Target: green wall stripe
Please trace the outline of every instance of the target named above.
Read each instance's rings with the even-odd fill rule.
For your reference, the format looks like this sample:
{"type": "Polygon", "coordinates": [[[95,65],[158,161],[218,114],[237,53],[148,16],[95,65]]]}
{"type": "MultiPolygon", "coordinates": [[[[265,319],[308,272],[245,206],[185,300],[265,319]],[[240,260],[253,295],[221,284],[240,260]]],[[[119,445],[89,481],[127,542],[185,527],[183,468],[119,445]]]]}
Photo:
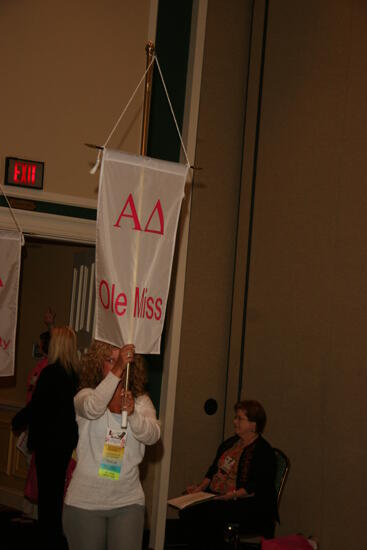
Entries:
{"type": "MultiPolygon", "coordinates": [[[[97,210],[92,208],[87,208],[78,206],[74,206],[57,203],[39,201],[15,197],[8,197],[8,201],[14,200],[19,201],[26,206],[22,210],[44,213],[69,217],[96,220],[97,210]]],[[[4,196],[0,196],[0,206],[4,208],[8,206],[4,196]]]]}
{"type": "MultiPolygon", "coordinates": [[[[182,129],[185,101],[187,71],[190,40],[192,5],[192,0],[183,0],[176,2],[169,0],[159,0],[155,49],[180,130],[182,129]]],[[[147,151],[149,157],[172,161],[179,161],[181,145],[157,67],[155,65],[154,69],[147,151]]],[[[149,378],[148,389],[153,402],[159,413],[161,382],[163,367],[163,359],[165,347],[165,340],[166,324],[165,322],[161,343],[161,355],[151,355],[147,358],[149,378]]]]}
{"type": "MultiPolygon", "coordinates": [[[[183,0],[176,2],[169,0],[159,0],[155,49],[160,65],[180,131],[182,130],[185,101],[187,70],[189,51],[192,8],[192,0],[183,0]]],[[[172,161],[179,161],[181,144],[179,138],[157,67],[154,66],[150,117],[147,152],[150,157],[172,161]]]]}

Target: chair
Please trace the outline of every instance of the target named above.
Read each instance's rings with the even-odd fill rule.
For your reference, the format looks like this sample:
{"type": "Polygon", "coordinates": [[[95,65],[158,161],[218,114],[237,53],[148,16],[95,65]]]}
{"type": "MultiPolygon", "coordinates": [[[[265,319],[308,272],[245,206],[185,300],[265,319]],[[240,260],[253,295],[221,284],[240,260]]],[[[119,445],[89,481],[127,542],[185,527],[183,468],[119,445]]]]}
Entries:
{"type": "MultiPolygon", "coordinates": [[[[232,539],[232,546],[233,550],[237,550],[241,548],[249,550],[252,549],[261,549],[261,537],[265,535],[262,533],[242,534],[239,532],[233,532],[237,528],[232,524],[227,526],[227,534],[230,538],[230,532],[233,531],[232,539]]],[[[290,466],[290,461],[283,451],[274,447],[274,449],[276,460],[276,465],[275,486],[277,493],[277,500],[278,508],[284,487],[288,474],[290,466]]],[[[273,528],[273,533],[268,535],[274,536],[275,522],[273,528]]]]}
{"type": "Polygon", "coordinates": [[[277,503],[279,508],[280,501],[284,487],[288,474],[290,466],[290,462],[288,457],[286,456],[284,452],[279,449],[274,448],[276,459],[276,467],[275,486],[277,493],[277,503]]]}

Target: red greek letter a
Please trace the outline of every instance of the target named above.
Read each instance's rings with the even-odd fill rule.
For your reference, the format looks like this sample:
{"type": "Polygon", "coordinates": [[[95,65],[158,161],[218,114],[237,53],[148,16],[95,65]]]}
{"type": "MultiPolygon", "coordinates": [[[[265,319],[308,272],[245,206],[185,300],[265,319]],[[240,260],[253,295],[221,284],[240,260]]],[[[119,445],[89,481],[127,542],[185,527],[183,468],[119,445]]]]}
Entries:
{"type": "Polygon", "coordinates": [[[164,233],[164,219],[163,212],[160,200],[158,198],[158,200],[153,210],[145,227],[144,231],[163,235],[164,233]],[[149,229],[149,225],[153,217],[156,212],[157,212],[159,218],[160,226],[160,230],[149,229]]]}
{"type": "Polygon", "coordinates": [[[118,219],[114,225],[114,227],[120,227],[120,222],[122,217],[129,218],[133,219],[134,223],[134,228],[132,229],[136,230],[141,231],[141,227],[136,210],[133,198],[131,193],[130,193],[126,201],[120,214],[118,219]],[[130,209],[130,213],[125,213],[126,210],[129,205],[130,209]]]}

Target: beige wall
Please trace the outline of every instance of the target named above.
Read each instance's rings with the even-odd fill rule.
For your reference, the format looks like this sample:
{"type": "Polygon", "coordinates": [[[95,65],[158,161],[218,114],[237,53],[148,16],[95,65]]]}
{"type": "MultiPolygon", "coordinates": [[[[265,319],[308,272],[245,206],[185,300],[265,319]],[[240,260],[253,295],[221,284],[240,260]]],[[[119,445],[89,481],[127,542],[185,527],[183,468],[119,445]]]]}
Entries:
{"type": "MultiPolygon", "coordinates": [[[[85,148],[84,143],[103,144],[138,83],[145,69],[150,9],[154,2],[147,0],[111,0],[106,4],[97,0],[56,2],[17,0],[0,2],[0,48],[2,55],[0,79],[2,83],[0,109],[1,130],[0,141],[1,161],[2,165],[6,156],[45,161],[44,191],[90,198],[96,198],[97,179],[88,173],[96,158],[95,150],[85,148]]],[[[135,153],[139,152],[142,109],[143,88],[141,87],[109,145],[135,153]]]]}
{"type": "Polygon", "coordinates": [[[260,398],[269,413],[268,437],[273,444],[284,449],[291,458],[291,471],[282,502],[280,533],[301,532],[318,536],[323,550],[359,549],[367,546],[364,524],[367,512],[365,470],[367,454],[364,389],[367,382],[365,363],[365,332],[367,303],[365,235],[367,231],[366,157],[367,77],[365,72],[367,4],[357,1],[284,1],[270,2],[256,184],[253,234],[245,343],[243,396],[260,398]]]}
{"type": "Polygon", "coordinates": [[[246,41],[247,18],[235,11],[245,4],[230,1],[224,14],[221,1],[209,3],[196,164],[204,169],[195,176],[200,185],[194,185],[176,412],[170,493],[177,493],[190,481],[199,480],[221,438],[225,389],[227,383],[226,433],[231,432],[232,403],[235,399],[242,331],[245,327],[242,396],[261,399],[269,414],[266,437],[290,456],[291,470],[281,505],[281,524],[277,534],[301,532],[319,537],[322,550],[365,549],[366,485],[364,470],[367,454],[364,390],[367,381],[364,360],[366,313],[367,309],[365,240],[367,212],[365,181],[367,81],[365,68],[367,5],[357,1],[270,1],[258,143],[256,130],[265,2],[255,2],[249,85],[247,94],[239,227],[234,290],[230,280],[234,223],[228,213],[236,214],[236,179],[229,177],[223,187],[223,173],[236,174],[239,134],[235,127],[242,112],[237,93],[245,80],[243,69],[245,54],[234,56],[236,37],[246,41]],[[242,325],[251,198],[255,177],[255,197],[246,325],[242,325]],[[216,397],[220,407],[218,414],[208,418],[202,410],[206,397],[216,397]],[[228,74],[221,64],[222,54],[230,68],[228,74]],[[233,153],[226,154],[224,135],[233,153]]]}
{"type": "Polygon", "coordinates": [[[241,169],[243,121],[246,87],[250,19],[251,15],[250,2],[235,1],[228,4],[228,10],[223,14],[223,2],[209,2],[206,26],[206,34],[195,166],[200,167],[194,174],[187,267],[185,285],[185,295],[175,417],[170,487],[170,496],[178,495],[188,484],[201,480],[223,435],[233,279],[238,203],[241,169]],[[219,405],[217,413],[210,416],[205,413],[204,404],[209,397],[215,399],[219,405]]]}

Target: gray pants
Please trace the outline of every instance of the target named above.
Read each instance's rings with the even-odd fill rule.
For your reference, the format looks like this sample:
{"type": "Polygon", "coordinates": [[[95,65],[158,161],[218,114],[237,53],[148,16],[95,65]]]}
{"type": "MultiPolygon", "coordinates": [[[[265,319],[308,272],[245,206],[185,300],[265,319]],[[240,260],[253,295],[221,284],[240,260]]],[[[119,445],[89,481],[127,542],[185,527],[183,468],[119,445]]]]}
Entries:
{"type": "Polygon", "coordinates": [[[145,507],[141,505],[132,505],[111,510],[87,510],[71,506],[64,505],[63,520],[64,531],[68,541],[70,550],[142,550],[142,545],[145,507]]]}

